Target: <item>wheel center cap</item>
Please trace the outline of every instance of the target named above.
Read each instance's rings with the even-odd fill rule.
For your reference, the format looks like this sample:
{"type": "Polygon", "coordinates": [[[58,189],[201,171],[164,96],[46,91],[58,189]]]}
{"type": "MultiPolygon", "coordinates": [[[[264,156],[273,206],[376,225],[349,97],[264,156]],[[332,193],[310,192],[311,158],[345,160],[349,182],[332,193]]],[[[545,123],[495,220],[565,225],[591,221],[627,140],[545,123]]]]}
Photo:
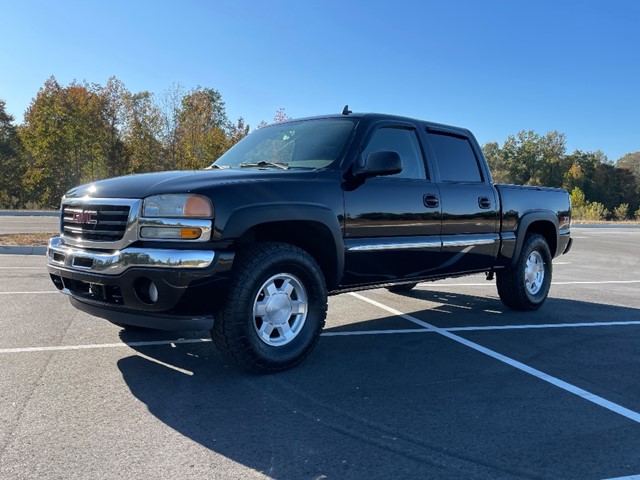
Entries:
{"type": "Polygon", "coordinates": [[[535,281],[535,272],[531,268],[527,270],[526,274],[526,278],[527,282],[532,283],[535,281]]]}
{"type": "Polygon", "coordinates": [[[285,293],[276,293],[269,300],[266,309],[267,318],[272,325],[281,325],[288,321],[291,316],[292,311],[291,300],[285,293]]]}

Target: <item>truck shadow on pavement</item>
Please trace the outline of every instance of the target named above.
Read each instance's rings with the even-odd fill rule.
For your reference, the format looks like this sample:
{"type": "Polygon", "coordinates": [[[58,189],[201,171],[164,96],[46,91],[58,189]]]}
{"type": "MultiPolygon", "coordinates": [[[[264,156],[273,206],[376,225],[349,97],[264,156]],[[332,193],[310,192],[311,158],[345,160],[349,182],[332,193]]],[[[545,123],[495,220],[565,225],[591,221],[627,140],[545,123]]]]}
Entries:
{"type": "MultiPolygon", "coordinates": [[[[157,419],[211,451],[213,471],[217,454],[250,469],[240,475],[245,478],[262,474],[277,479],[372,478],[606,478],[640,471],[640,460],[634,452],[640,441],[640,431],[620,440],[620,429],[627,425],[623,419],[584,405],[582,400],[545,385],[472,350],[433,333],[338,336],[322,338],[313,354],[297,368],[274,375],[249,375],[227,365],[211,343],[179,344],[168,346],[133,346],[140,353],[120,360],[117,364],[130,391],[157,419]],[[606,465],[623,465],[623,470],[605,472],[606,465]],[[593,450],[594,443],[616,447],[593,450]],[[575,417],[566,413],[575,408],[575,417]]],[[[539,311],[526,314],[506,311],[497,299],[431,291],[416,290],[405,296],[423,300],[430,308],[407,313],[441,327],[507,324],[559,323],[638,319],[638,309],[552,299],[539,311]]],[[[360,331],[380,329],[379,324],[401,320],[392,317],[347,326],[360,331]]],[[[145,341],[145,334],[122,332],[124,342],[145,341]]],[[[345,327],[328,327],[326,333],[345,331],[345,327]]]]}

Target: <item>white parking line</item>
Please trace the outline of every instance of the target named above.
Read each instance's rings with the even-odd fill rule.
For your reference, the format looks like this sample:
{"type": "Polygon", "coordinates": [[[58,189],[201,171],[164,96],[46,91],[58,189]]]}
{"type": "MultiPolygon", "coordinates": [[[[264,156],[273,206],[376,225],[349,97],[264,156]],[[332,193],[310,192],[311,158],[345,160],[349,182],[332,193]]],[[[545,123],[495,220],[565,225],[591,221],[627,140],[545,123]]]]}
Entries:
{"type": "Polygon", "coordinates": [[[557,285],[586,285],[590,284],[594,285],[605,284],[636,284],[640,283],[640,280],[612,280],[610,281],[572,281],[560,282],[552,281],[552,284],[557,285]]]}
{"type": "Polygon", "coordinates": [[[617,321],[613,322],[602,322],[580,323],[539,324],[517,325],[487,326],[456,327],[442,328],[448,332],[471,331],[504,330],[533,329],[567,328],[601,327],[618,326],[629,326],[640,325],[640,321],[617,321]]]}
{"type": "MultiPolygon", "coordinates": [[[[54,346],[32,347],[6,348],[0,349],[0,354],[24,353],[43,352],[72,351],[132,347],[159,346],[206,343],[213,341],[209,338],[200,338],[196,339],[189,339],[150,341],[128,342],[101,344],[69,345],[54,346]]],[[[325,332],[320,335],[324,337],[341,336],[357,336],[410,333],[434,333],[429,330],[422,328],[417,329],[379,330],[363,331],[325,332]]]]}
{"type": "Polygon", "coordinates": [[[640,480],[640,474],[636,475],[632,475],[628,476],[620,477],[605,479],[606,480],[640,480]]]}
{"type": "MultiPolygon", "coordinates": [[[[156,346],[205,343],[211,342],[211,338],[200,338],[196,339],[187,339],[131,342],[100,344],[71,345],[36,347],[5,348],[0,350],[0,354],[58,351],[67,351],[109,348],[156,346]]],[[[640,325],[640,321],[628,321],[626,322],[603,322],[581,323],[545,324],[511,325],[456,327],[439,328],[440,330],[449,332],[518,330],[535,329],[572,328],[623,326],[635,326],[640,325]]],[[[438,333],[433,329],[422,327],[421,328],[405,329],[373,330],[332,331],[322,332],[321,337],[358,336],[427,333],[438,333]]]]}
{"type": "Polygon", "coordinates": [[[60,292],[56,290],[57,291],[50,290],[52,291],[24,291],[4,292],[0,292],[0,295],[4,295],[23,294],[45,294],[60,293],[60,292]]]}
{"type": "MultiPolygon", "coordinates": [[[[604,284],[636,284],[640,283],[640,280],[612,280],[608,281],[552,281],[552,285],[584,285],[591,284],[595,285],[604,284]]],[[[431,286],[456,287],[467,286],[486,286],[495,287],[495,283],[489,281],[481,283],[446,283],[424,282],[419,283],[418,286],[422,287],[431,286]]]]}
{"type": "MultiPolygon", "coordinates": [[[[135,342],[124,343],[102,344],[67,346],[45,347],[32,347],[18,348],[0,349],[0,353],[18,353],[33,352],[56,351],[84,350],[89,349],[128,347],[143,346],[168,345],[200,343],[209,342],[212,340],[203,338],[201,339],[188,339],[165,341],[135,342]]],[[[161,360],[150,357],[140,352],[136,352],[136,355],[158,364],[192,377],[193,372],[161,361],[161,360]]]]}
{"type": "MultiPolygon", "coordinates": [[[[589,235],[616,235],[614,236],[623,235],[630,235],[635,236],[640,234],[640,231],[636,230],[616,229],[607,229],[608,231],[604,230],[593,230],[589,231],[587,237],[572,237],[575,238],[589,238],[589,235]]],[[[583,234],[588,232],[582,231],[583,234]]]]}
{"type": "Polygon", "coordinates": [[[33,269],[44,270],[45,268],[44,264],[43,266],[16,266],[4,267],[0,267],[0,269],[4,270],[5,269],[18,269],[22,270],[29,269],[33,269]]]}
{"type": "Polygon", "coordinates": [[[588,401],[627,418],[637,423],[640,423],[640,413],[633,411],[599,396],[538,370],[528,366],[516,360],[489,349],[446,330],[442,329],[376,301],[356,293],[350,293],[350,295],[395,315],[434,332],[506,364],[575,395],[588,401]]]}
{"type": "Polygon", "coordinates": [[[92,349],[109,348],[136,347],[173,345],[184,344],[191,344],[211,342],[211,338],[200,338],[198,339],[186,339],[170,340],[154,341],[126,342],[103,344],[98,344],[76,345],[63,346],[33,347],[11,348],[0,349],[0,354],[7,353],[45,352],[48,351],[67,351],[92,349]]]}
{"type": "Polygon", "coordinates": [[[140,352],[136,352],[136,355],[147,360],[160,365],[189,376],[193,376],[194,374],[193,372],[167,363],[160,360],[146,355],[140,352]]]}
{"type": "Polygon", "coordinates": [[[354,331],[323,332],[321,336],[331,337],[332,336],[353,336],[374,335],[393,334],[416,333],[431,333],[430,331],[423,328],[418,329],[407,329],[385,330],[354,331]]]}

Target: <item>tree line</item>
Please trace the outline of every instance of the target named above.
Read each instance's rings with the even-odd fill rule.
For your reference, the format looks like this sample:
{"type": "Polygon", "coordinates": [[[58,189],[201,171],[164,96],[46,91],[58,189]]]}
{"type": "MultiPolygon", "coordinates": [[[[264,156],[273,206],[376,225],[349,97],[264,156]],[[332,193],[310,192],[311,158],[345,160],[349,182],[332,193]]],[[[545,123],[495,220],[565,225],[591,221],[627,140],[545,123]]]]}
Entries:
{"type": "MultiPolygon", "coordinates": [[[[174,169],[200,169],[209,165],[225,151],[249,133],[250,129],[241,116],[234,122],[228,118],[221,94],[213,88],[198,87],[188,91],[179,85],[174,85],[158,96],[147,91],[132,93],[114,76],[105,85],[73,82],[63,87],[54,77],[50,77],[34,98],[24,115],[24,123],[17,125],[14,118],[6,112],[5,102],[0,99],[0,208],[57,208],[61,197],[68,189],[76,185],[114,176],[174,169]]],[[[601,151],[567,153],[565,135],[556,131],[541,135],[530,130],[508,136],[502,145],[495,141],[482,146],[496,182],[561,187],[570,190],[575,218],[587,220],[623,219],[640,219],[640,152],[629,153],[613,164],[601,151]]],[[[280,109],[274,118],[275,122],[287,120],[284,110],[280,109]]]]}
{"type": "Polygon", "coordinates": [[[227,116],[224,101],[216,89],[199,87],[186,92],[180,85],[174,85],[158,97],[147,91],[132,93],[115,76],[104,85],[74,82],[64,87],[52,76],[45,83],[26,110],[23,124],[15,125],[13,117],[7,114],[4,101],[0,99],[0,208],[57,208],[61,197],[69,188],[79,184],[120,175],[175,169],[201,169],[210,164],[235,143],[248,134],[250,128],[241,117],[233,123],[227,116]]]}
{"type": "Polygon", "coordinates": [[[565,134],[555,131],[549,132],[544,136],[531,131],[520,131],[517,135],[509,135],[501,147],[497,142],[491,142],[484,145],[483,150],[491,168],[495,182],[565,188],[570,192],[573,209],[573,218],[581,220],[640,220],[640,151],[626,154],[615,163],[609,160],[601,151],[589,152],[576,150],[572,153],[567,154],[565,134]]]}

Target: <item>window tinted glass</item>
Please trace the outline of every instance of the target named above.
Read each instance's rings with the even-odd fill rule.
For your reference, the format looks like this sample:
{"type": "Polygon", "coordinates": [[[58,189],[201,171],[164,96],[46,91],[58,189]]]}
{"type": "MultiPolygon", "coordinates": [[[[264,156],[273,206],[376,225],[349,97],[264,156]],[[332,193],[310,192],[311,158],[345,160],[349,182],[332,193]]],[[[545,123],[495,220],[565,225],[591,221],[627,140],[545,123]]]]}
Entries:
{"type": "Polygon", "coordinates": [[[399,128],[389,128],[385,127],[379,129],[374,132],[362,154],[363,161],[370,153],[382,151],[395,151],[400,155],[404,169],[399,173],[389,177],[394,178],[425,179],[425,172],[424,163],[420,147],[414,130],[399,128]]]}
{"type": "Polygon", "coordinates": [[[482,178],[476,157],[467,138],[432,132],[428,134],[430,145],[435,155],[435,160],[437,164],[440,175],[442,181],[461,182],[481,182],[482,178]]]}

